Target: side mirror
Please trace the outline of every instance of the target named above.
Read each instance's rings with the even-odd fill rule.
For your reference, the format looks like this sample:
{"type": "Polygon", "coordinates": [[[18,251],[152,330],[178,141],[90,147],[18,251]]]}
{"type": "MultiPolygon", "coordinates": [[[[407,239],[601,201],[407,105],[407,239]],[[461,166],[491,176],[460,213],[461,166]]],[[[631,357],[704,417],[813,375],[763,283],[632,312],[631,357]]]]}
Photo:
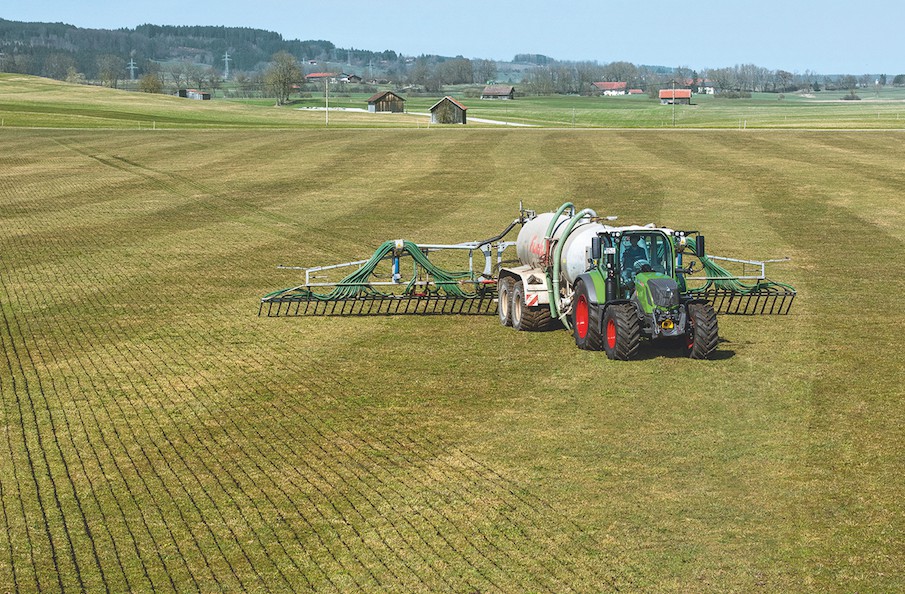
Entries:
{"type": "Polygon", "coordinates": [[[599,261],[602,255],[602,238],[598,235],[592,238],[591,249],[591,259],[595,261],[599,261]]]}
{"type": "Polygon", "coordinates": [[[705,249],[705,236],[701,235],[696,236],[695,255],[700,258],[701,257],[705,257],[706,254],[705,249]]]}

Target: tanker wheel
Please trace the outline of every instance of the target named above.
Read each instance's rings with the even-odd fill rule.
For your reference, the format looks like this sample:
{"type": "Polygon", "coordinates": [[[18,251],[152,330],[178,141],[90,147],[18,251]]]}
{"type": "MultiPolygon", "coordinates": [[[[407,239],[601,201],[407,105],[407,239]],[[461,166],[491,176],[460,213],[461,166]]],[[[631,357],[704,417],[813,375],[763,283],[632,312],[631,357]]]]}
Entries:
{"type": "Polygon", "coordinates": [[[718,325],[716,312],[710,303],[692,303],[687,306],[687,313],[688,323],[684,339],[684,351],[692,359],[707,359],[716,348],[718,341],[718,325]]]}
{"type": "Polygon", "coordinates": [[[598,351],[604,349],[604,340],[600,330],[601,326],[600,321],[601,309],[599,305],[591,303],[586,285],[581,281],[577,281],[575,291],[575,297],[572,314],[573,337],[579,349],[598,351]]]}
{"type": "Polygon", "coordinates": [[[525,294],[523,282],[520,280],[515,282],[511,295],[510,306],[511,323],[513,328],[520,331],[533,331],[542,329],[551,324],[552,320],[548,305],[529,307],[525,301],[525,294]]]}
{"type": "Polygon", "coordinates": [[[498,284],[498,313],[501,326],[512,326],[512,317],[511,296],[514,284],[514,278],[506,276],[499,279],[498,284]]]}
{"type": "Polygon", "coordinates": [[[605,310],[603,328],[603,346],[608,359],[628,361],[636,355],[639,348],[641,336],[641,326],[636,307],[630,303],[612,305],[605,310]]]}

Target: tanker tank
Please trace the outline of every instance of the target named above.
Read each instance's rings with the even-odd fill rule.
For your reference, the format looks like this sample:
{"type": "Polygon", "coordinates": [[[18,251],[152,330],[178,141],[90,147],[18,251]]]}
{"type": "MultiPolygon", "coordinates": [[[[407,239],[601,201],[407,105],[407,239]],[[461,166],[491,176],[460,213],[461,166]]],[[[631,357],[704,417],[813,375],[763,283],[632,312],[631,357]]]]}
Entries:
{"type": "MultiPolygon", "coordinates": [[[[570,284],[574,283],[578,276],[587,271],[592,239],[599,233],[613,228],[593,221],[586,218],[575,226],[567,238],[561,253],[560,267],[562,278],[570,284]]],[[[518,235],[516,245],[518,258],[520,262],[533,268],[544,268],[544,261],[546,254],[546,246],[545,235],[556,213],[542,213],[524,224],[518,235]]],[[[554,240],[559,240],[571,217],[561,215],[555,225],[552,236],[554,240]]]]}

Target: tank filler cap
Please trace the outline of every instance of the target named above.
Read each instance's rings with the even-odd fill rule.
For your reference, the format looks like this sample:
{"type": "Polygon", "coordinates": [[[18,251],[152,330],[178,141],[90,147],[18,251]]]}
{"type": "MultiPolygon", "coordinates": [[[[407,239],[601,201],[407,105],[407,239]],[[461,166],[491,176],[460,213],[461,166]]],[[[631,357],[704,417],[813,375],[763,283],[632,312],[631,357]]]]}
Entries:
{"type": "Polygon", "coordinates": [[[397,239],[396,241],[395,239],[395,249],[400,250],[404,249],[404,244],[405,240],[401,239],[397,239]]]}

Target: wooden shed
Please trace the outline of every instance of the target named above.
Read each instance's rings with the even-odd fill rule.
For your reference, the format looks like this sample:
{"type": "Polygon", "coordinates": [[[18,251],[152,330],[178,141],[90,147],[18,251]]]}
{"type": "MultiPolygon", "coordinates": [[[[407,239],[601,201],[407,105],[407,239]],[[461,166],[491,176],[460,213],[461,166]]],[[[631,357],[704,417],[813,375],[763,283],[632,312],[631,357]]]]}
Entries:
{"type": "Polygon", "coordinates": [[[488,85],[484,87],[481,95],[481,99],[499,99],[510,100],[514,99],[514,94],[515,90],[513,86],[509,85],[488,85]]]}
{"type": "Polygon", "coordinates": [[[447,96],[436,103],[430,108],[431,116],[431,123],[436,124],[466,124],[466,107],[451,97],[447,96]]]}
{"type": "Polygon", "coordinates": [[[368,106],[368,111],[372,113],[381,112],[403,113],[405,111],[404,98],[391,91],[383,91],[374,95],[367,100],[368,106]]]}
{"type": "Polygon", "coordinates": [[[659,92],[659,97],[661,104],[691,104],[692,91],[689,89],[661,89],[659,92]]]}

